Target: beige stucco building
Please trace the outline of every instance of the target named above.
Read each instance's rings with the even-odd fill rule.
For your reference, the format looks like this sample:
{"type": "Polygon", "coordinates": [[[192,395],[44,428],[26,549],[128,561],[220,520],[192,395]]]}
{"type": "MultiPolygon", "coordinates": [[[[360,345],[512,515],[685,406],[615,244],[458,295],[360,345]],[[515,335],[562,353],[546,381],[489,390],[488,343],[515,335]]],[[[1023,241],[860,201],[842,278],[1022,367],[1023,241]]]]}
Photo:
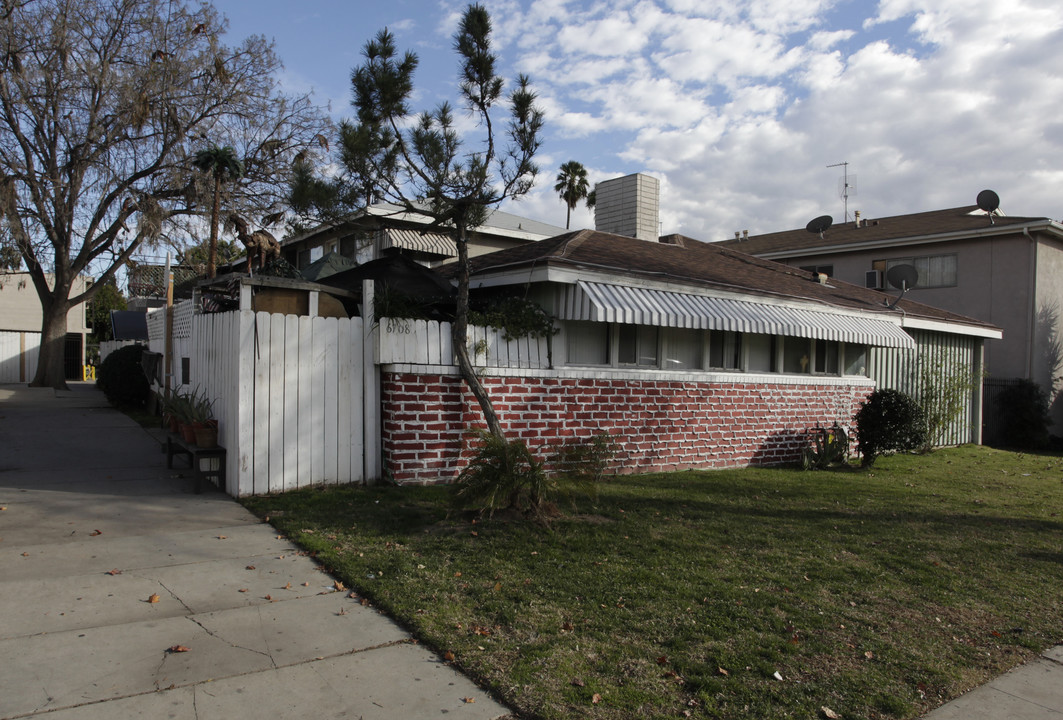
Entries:
{"type": "Polygon", "coordinates": [[[1063,252],[1063,224],[1047,218],[1005,216],[997,211],[991,215],[975,206],[873,219],[863,219],[831,226],[822,235],[801,229],[728,240],[723,244],[748,253],[896,294],[886,278],[889,268],[902,264],[914,265],[920,274],[916,285],[905,298],[990,323],[1003,330],[1003,338],[985,343],[985,370],[990,381],[1023,378],[1034,380],[1050,393],[1057,435],[1063,425],[1063,252]]]}
{"type": "MultiPolygon", "coordinates": [[[[25,272],[0,272],[0,383],[30,382],[36,370],[43,318],[40,300],[29,274],[25,272]]],[[[85,359],[86,337],[88,333],[85,305],[81,303],[70,310],[67,319],[67,334],[66,353],[67,379],[80,379],[85,359]]],[[[81,294],[93,280],[83,276],[75,280],[72,294],[81,294]]]]}

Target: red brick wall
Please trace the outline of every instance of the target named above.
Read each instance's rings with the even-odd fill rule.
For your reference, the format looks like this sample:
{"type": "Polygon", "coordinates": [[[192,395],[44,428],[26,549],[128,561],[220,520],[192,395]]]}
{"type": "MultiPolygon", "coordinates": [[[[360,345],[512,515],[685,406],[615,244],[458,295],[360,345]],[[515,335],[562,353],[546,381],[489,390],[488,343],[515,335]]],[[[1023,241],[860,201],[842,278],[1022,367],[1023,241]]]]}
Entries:
{"type": "MultiPolygon", "coordinates": [[[[621,446],[614,465],[624,473],[774,464],[797,461],[807,430],[818,425],[829,425],[836,420],[846,427],[872,388],[865,384],[759,384],[748,382],[703,382],[664,380],[486,377],[484,382],[509,437],[520,437],[534,450],[566,436],[589,436],[608,430],[621,446]]],[[[383,373],[382,381],[382,414],[385,469],[397,483],[427,483],[452,481],[460,471],[469,441],[462,436],[467,427],[484,426],[478,404],[458,377],[432,374],[383,373]]]]}

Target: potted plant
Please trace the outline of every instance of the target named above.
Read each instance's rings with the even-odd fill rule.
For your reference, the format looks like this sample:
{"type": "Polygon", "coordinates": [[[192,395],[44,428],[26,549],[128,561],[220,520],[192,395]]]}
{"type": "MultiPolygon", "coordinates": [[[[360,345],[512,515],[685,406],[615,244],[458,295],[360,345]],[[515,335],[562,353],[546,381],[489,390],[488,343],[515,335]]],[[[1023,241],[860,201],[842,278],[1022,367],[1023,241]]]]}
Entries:
{"type": "Polygon", "coordinates": [[[218,426],[213,414],[213,400],[194,392],[191,399],[193,432],[195,444],[199,447],[210,448],[217,446],[218,426]]]}

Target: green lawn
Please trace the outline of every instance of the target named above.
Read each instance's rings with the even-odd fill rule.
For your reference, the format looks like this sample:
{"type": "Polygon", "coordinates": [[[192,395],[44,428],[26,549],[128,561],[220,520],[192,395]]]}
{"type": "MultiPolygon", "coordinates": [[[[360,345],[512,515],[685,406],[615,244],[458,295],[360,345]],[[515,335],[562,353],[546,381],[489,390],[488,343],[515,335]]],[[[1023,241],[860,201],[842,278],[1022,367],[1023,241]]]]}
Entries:
{"type": "Polygon", "coordinates": [[[449,510],[447,488],[337,488],[250,499],[246,504],[310,551],[342,580],[527,718],[809,718],[826,716],[823,707],[844,718],[913,718],[1063,639],[1063,458],[966,447],[920,456],[881,457],[873,469],[809,472],[788,469],[687,472],[614,478],[603,484],[599,497],[558,518],[547,528],[504,517],[485,519],[449,510]]]}

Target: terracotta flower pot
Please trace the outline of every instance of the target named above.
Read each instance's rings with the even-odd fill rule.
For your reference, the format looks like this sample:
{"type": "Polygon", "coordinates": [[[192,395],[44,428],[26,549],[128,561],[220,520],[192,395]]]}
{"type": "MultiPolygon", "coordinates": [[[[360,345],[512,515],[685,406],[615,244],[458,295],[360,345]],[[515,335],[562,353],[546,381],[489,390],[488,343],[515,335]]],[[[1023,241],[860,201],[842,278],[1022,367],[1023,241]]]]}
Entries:
{"type": "Polygon", "coordinates": [[[185,442],[191,443],[195,442],[195,430],[196,424],[191,424],[185,423],[180,425],[180,431],[182,438],[185,442]]]}
{"type": "Polygon", "coordinates": [[[201,448],[212,448],[217,446],[218,432],[217,427],[209,424],[203,424],[195,428],[194,432],[196,445],[201,448]]]}

